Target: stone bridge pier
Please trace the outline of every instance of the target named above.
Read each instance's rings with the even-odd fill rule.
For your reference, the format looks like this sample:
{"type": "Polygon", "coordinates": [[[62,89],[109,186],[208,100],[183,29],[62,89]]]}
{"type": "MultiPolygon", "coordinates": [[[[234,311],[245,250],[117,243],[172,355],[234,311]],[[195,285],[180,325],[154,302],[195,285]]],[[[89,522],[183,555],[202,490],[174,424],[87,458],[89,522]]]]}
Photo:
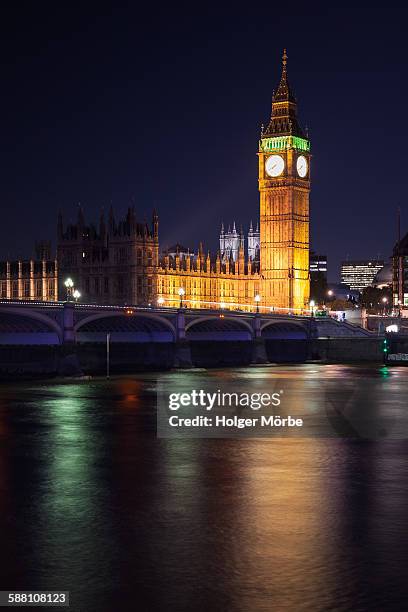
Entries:
{"type": "Polygon", "coordinates": [[[193,365],[192,361],[190,344],[186,337],[185,317],[185,313],[183,309],[179,309],[177,312],[175,325],[176,329],[174,358],[174,367],[179,368],[191,368],[193,365]]]}
{"type": "Polygon", "coordinates": [[[263,364],[268,363],[268,359],[266,350],[265,339],[262,337],[261,320],[259,313],[256,313],[253,319],[253,337],[252,344],[253,342],[252,353],[252,363],[257,364],[263,364]]]}
{"type": "Polygon", "coordinates": [[[65,302],[63,306],[62,319],[62,345],[59,354],[58,374],[65,376],[79,376],[83,374],[78,357],[76,340],[74,315],[75,311],[75,304],[72,302],[65,302]]]}

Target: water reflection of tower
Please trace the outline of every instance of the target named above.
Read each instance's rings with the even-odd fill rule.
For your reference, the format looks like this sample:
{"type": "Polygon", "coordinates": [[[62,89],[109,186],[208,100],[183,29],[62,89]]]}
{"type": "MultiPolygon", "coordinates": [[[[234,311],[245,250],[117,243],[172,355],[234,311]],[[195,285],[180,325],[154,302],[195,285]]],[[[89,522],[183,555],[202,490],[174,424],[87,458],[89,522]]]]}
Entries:
{"type": "MultiPolygon", "coordinates": [[[[111,421],[106,424],[110,433],[111,445],[111,469],[109,473],[111,497],[109,503],[112,510],[112,526],[110,548],[115,561],[116,583],[120,587],[122,609],[139,609],[148,601],[148,609],[166,609],[166,590],[158,588],[163,579],[161,566],[171,552],[163,548],[164,534],[167,528],[168,513],[164,499],[167,494],[165,478],[167,454],[165,449],[172,441],[156,439],[156,376],[153,374],[143,381],[136,378],[121,379],[115,382],[115,387],[109,396],[113,398],[111,421]],[[150,391],[145,387],[151,384],[154,390],[150,391]]],[[[118,606],[113,596],[111,610],[118,606]]]]}

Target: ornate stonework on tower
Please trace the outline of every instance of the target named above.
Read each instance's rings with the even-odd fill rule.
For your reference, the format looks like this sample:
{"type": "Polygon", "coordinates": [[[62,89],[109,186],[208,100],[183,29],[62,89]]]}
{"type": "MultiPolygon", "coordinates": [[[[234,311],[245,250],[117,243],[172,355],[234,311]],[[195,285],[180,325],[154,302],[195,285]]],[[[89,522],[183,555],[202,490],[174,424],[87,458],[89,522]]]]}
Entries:
{"type": "Polygon", "coordinates": [[[260,254],[262,285],[262,303],[280,308],[302,309],[308,306],[310,285],[309,270],[309,203],[310,181],[310,143],[299,125],[297,117],[297,103],[289,85],[287,74],[287,57],[285,49],[283,56],[282,73],[277,91],[273,93],[271,118],[266,130],[262,130],[259,146],[260,236],[260,254]]]}

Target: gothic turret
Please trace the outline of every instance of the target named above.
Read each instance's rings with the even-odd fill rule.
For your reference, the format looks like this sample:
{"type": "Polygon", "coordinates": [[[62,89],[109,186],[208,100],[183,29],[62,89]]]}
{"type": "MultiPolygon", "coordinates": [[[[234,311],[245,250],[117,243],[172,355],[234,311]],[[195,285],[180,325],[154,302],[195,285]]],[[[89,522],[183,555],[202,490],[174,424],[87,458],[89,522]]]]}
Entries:
{"type": "Polygon", "coordinates": [[[154,210],[153,213],[152,226],[153,224],[153,235],[156,239],[158,236],[158,231],[159,221],[158,216],[156,212],[156,210],[154,210]]]}

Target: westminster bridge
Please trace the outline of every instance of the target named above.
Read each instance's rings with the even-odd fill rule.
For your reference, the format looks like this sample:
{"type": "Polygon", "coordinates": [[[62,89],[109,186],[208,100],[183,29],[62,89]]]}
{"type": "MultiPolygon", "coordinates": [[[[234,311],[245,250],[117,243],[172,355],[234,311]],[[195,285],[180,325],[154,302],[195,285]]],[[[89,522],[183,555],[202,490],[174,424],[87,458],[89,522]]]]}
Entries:
{"type": "Polygon", "coordinates": [[[348,339],[369,337],[371,333],[346,323],[341,323],[328,318],[320,320],[309,314],[298,316],[282,312],[246,312],[242,311],[157,307],[104,306],[71,302],[28,302],[6,300],[0,302],[0,350],[11,356],[3,359],[18,363],[30,361],[43,363],[43,355],[60,371],[76,367],[75,363],[79,358],[81,370],[102,371],[106,360],[106,351],[109,346],[113,370],[120,362],[125,369],[132,365],[143,367],[187,367],[193,365],[238,365],[242,363],[261,363],[285,361],[305,361],[313,357],[313,341],[323,337],[348,339]]]}

